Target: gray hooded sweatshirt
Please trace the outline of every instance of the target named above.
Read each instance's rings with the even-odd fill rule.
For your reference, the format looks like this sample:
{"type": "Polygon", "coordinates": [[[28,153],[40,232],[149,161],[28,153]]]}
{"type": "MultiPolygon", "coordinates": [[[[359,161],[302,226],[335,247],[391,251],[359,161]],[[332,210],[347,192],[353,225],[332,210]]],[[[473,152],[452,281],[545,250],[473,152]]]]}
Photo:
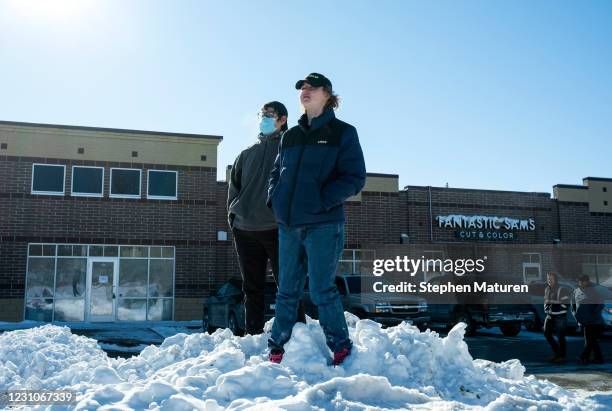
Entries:
{"type": "Polygon", "coordinates": [[[266,204],[268,185],[271,170],[277,155],[281,134],[276,133],[269,136],[259,135],[257,142],[240,153],[236,159],[231,170],[228,192],[227,206],[228,210],[228,220],[230,227],[248,231],[259,231],[276,229],[277,225],[271,209],[266,204]]]}

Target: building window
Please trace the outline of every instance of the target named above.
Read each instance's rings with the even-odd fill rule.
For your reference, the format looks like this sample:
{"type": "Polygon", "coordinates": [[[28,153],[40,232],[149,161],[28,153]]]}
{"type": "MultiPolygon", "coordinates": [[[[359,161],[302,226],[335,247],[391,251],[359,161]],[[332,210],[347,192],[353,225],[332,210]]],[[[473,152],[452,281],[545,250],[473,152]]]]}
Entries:
{"type": "Polygon", "coordinates": [[[541,253],[522,253],[522,259],[523,281],[524,284],[528,284],[534,281],[542,279],[541,268],[541,253]]]}
{"type": "Polygon", "coordinates": [[[591,281],[606,287],[612,287],[612,254],[584,254],[582,260],[582,274],[589,275],[591,281]]]}
{"type": "Polygon", "coordinates": [[[339,262],[337,273],[342,274],[372,274],[373,270],[373,262],[375,258],[375,250],[359,249],[344,249],[339,262]]]}
{"type": "Polygon", "coordinates": [[[170,171],[148,170],[148,177],[147,175],[148,185],[147,198],[152,199],[177,200],[178,171],[170,171]]]}
{"type": "Polygon", "coordinates": [[[416,278],[420,279],[422,275],[422,281],[428,282],[432,279],[436,277],[440,276],[444,274],[443,270],[444,262],[444,252],[437,250],[431,250],[429,251],[424,251],[422,255],[424,259],[425,271],[421,271],[415,274],[416,278]]]}
{"type": "Polygon", "coordinates": [[[134,246],[66,244],[29,244],[26,280],[24,319],[47,322],[56,321],[85,321],[109,305],[114,308],[106,311],[114,313],[112,321],[173,321],[175,266],[175,248],[170,246],[134,246]],[[92,263],[103,259],[118,266],[118,276],[115,283],[117,298],[106,298],[96,291],[100,284],[94,281],[92,263]]]}
{"type": "Polygon", "coordinates": [[[64,195],[65,187],[64,181],[65,171],[65,165],[33,164],[32,175],[32,181],[31,194],[58,195],[64,195]]]}
{"type": "Polygon", "coordinates": [[[104,167],[73,166],[72,171],[72,186],[71,195],[74,196],[97,197],[102,197],[103,195],[104,167]]]}
{"type": "Polygon", "coordinates": [[[603,192],[607,192],[607,187],[603,187],[603,192]]]}
{"type": "Polygon", "coordinates": [[[141,169],[111,168],[110,185],[110,197],[129,198],[141,198],[141,169]]]}

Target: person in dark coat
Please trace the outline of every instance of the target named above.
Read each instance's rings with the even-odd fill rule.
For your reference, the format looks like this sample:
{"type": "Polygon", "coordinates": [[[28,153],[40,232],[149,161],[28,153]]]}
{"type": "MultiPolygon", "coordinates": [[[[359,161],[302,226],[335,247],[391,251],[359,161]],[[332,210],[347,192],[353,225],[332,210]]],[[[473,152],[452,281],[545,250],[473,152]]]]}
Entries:
{"type": "Polygon", "coordinates": [[[602,294],[601,296],[597,289],[591,281],[588,275],[584,275],[579,278],[579,287],[574,292],[574,305],[573,309],[574,315],[577,321],[583,328],[585,341],[584,348],[579,358],[582,363],[587,364],[590,362],[596,364],[602,364],[604,360],[601,349],[597,340],[603,331],[604,327],[602,313],[604,307],[602,294]],[[591,362],[591,354],[593,354],[593,359],[591,362]]]}
{"type": "Polygon", "coordinates": [[[565,337],[567,325],[567,316],[568,308],[571,302],[570,296],[567,288],[560,286],[557,274],[550,271],[547,275],[547,285],[544,295],[544,309],[546,316],[544,324],[544,334],[546,339],[551,346],[554,355],[548,361],[560,363],[565,361],[566,353],[566,339],[565,337]],[[553,337],[556,333],[557,340],[553,337]]]}
{"type": "MultiPolygon", "coordinates": [[[[278,233],[277,224],[271,211],[266,204],[269,175],[278,152],[278,147],[282,133],[287,130],[287,121],[288,113],[286,107],[278,101],[273,101],[263,105],[260,115],[260,131],[257,141],[239,154],[231,170],[227,197],[228,219],[233,235],[243,282],[243,290],[245,297],[245,330],[248,335],[262,334],[265,321],[264,287],[268,262],[269,260],[277,285],[278,283],[278,233]]],[[[305,322],[304,311],[301,304],[298,315],[300,321],[305,322]]]]}
{"type": "Polygon", "coordinates": [[[296,310],[308,275],[310,297],[317,308],[320,323],[325,335],[327,345],[333,353],[333,365],[340,365],[350,353],[352,346],[340,296],[335,283],[336,270],[344,245],[344,203],[346,199],[359,193],[364,186],[366,177],[365,162],[355,127],[336,118],[334,110],[338,105],[338,99],[328,78],[318,73],[311,73],[303,80],[299,80],[296,84],[305,113],[299,120],[297,125],[283,135],[278,155],[271,173],[268,191],[268,201],[279,225],[280,280],[276,303],[276,314],[268,344],[270,349],[269,358],[271,362],[280,363],[284,353],[283,346],[290,338],[296,319],[296,310]]]}

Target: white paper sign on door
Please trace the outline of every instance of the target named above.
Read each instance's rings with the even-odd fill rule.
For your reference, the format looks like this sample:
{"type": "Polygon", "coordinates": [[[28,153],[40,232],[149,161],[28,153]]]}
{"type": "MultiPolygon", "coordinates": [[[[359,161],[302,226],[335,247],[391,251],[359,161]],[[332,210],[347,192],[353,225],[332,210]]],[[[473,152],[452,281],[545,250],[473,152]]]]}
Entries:
{"type": "Polygon", "coordinates": [[[100,284],[104,284],[108,283],[108,276],[106,275],[100,275],[99,278],[99,282],[100,284]]]}

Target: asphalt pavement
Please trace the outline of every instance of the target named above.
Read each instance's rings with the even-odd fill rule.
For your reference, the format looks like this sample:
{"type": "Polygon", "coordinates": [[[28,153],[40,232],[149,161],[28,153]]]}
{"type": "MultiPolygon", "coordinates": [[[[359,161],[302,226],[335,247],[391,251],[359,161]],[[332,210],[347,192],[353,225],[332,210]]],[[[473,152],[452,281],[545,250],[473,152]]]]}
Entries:
{"type": "Polygon", "coordinates": [[[589,391],[612,391],[612,333],[609,332],[603,335],[599,341],[605,360],[604,364],[598,365],[594,364],[584,365],[579,362],[578,357],[582,351],[585,342],[581,335],[573,335],[567,336],[567,362],[560,364],[553,364],[546,361],[552,356],[552,351],[542,333],[530,332],[523,329],[517,337],[504,337],[497,328],[488,330],[484,329],[477,332],[476,336],[464,338],[473,358],[484,359],[496,362],[506,361],[512,359],[519,359],[526,369],[526,375],[532,374],[541,379],[546,379],[568,389],[581,389],[589,391]]]}

